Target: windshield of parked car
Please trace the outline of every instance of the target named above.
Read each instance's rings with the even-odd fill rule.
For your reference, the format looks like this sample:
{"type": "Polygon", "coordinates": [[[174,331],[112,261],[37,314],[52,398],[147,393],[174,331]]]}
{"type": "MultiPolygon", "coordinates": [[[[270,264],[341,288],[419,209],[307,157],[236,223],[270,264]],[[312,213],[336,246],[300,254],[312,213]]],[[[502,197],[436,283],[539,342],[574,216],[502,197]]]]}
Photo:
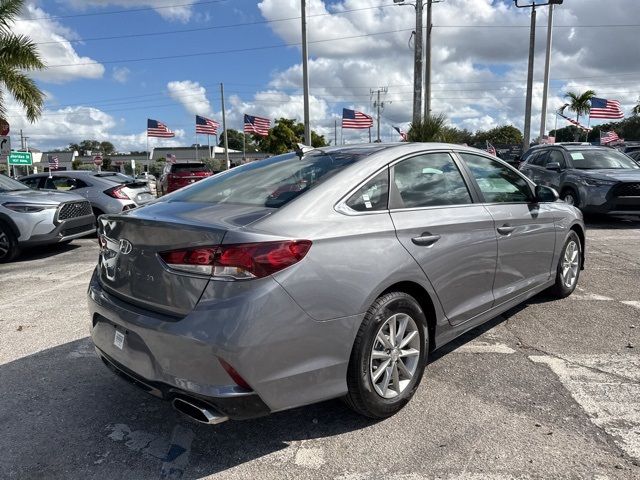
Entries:
{"type": "Polygon", "coordinates": [[[574,168],[586,170],[591,169],[639,169],[640,166],[627,156],[615,150],[601,149],[585,149],[583,150],[571,150],[570,154],[574,168]]]}
{"type": "Polygon", "coordinates": [[[21,183],[4,175],[0,174],[0,192],[14,191],[21,190],[29,190],[29,188],[21,183]]]}
{"type": "Polygon", "coordinates": [[[308,153],[301,158],[294,153],[286,154],[246,164],[197,183],[185,190],[176,192],[167,200],[172,201],[207,203],[225,203],[278,208],[323,182],[342,169],[356,162],[371,151],[347,151],[331,152],[313,151],[308,153]]]}

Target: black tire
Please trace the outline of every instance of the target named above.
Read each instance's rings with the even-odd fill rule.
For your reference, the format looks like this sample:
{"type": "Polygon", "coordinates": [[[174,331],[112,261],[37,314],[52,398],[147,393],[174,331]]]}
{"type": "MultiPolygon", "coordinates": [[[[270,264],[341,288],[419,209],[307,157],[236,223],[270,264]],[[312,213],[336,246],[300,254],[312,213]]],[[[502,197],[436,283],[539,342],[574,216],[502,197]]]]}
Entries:
{"type": "Polygon", "coordinates": [[[8,263],[18,256],[20,249],[16,238],[11,228],[6,224],[0,221],[0,263],[8,263]]]}
{"type": "Polygon", "coordinates": [[[575,231],[570,231],[562,249],[556,270],[556,276],[555,283],[549,290],[550,294],[559,299],[568,297],[575,289],[578,283],[582,264],[582,245],[579,237],[575,231]],[[572,242],[578,247],[577,254],[577,270],[575,278],[571,286],[567,285],[563,276],[563,264],[565,260],[565,255],[569,246],[572,242]]]}
{"type": "Polygon", "coordinates": [[[580,198],[578,193],[572,188],[569,187],[562,190],[561,199],[567,203],[576,207],[576,208],[580,208],[580,198]]]}
{"type": "Polygon", "coordinates": [[[378,298],[368,310],[357,334],[352,351],[348,368],[347,377],[348,393],[344,399],[345,403],[358,413],[371,418],[379,419],[388,417],[396,413],[406,405],[413,395],[423,375],[427,356],[428,336],[426,318],[418,302],[411,296],[403,292],[391,292],[378,298]],[[412,319],[417,327],[419,343],[415,342],[420,348],[414,373],[409,382],[394,398],[385,398],[376,391],[371,373],[371,357],[378,333],[392,316],[397,313],[406,314],[412,319]]]}

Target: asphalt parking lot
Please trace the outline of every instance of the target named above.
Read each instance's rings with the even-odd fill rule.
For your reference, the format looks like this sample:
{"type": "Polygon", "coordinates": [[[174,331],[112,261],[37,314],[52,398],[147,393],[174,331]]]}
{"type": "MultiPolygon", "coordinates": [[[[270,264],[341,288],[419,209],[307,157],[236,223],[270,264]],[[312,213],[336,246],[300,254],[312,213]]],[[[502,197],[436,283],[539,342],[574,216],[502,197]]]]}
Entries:
{"type": "Polygon", "coordinates": [[[0,479],[125,479],[214,478],[239,479],[334,478],[344,480],[379,478],[404,480],[431,479],[585,478],[589,479],[640,478],[640,220],[598,221],[589,222],[586,266],[575,294],[563,301],[553,301],[541,295],[467,335],[433,356],[416,396],[406,408],[390,419],[374,422],[356,416],[338,400],[280,413],[254,421],[230,422],[211,427],[190,423],[165,404],[116,378],[95,356],[88,337],[89,322],[84,293],[97,257],[96,239],[87,238],[62,246],[28,252],[13,263],[0,268],[0,479]]]}

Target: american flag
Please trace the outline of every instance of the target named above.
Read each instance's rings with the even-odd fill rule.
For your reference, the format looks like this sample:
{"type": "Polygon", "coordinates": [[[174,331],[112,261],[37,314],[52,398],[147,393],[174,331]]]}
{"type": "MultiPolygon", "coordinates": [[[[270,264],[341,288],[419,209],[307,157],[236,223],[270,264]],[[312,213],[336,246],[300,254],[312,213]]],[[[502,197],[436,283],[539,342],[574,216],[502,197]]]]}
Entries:
{"type": "Polygon", "coordinates": [[[400,128],[401,127],[393,126],[393,128],[397,131],[401,138],[401,141],[405,142],[408,141],[407,133],[400,128]]]}
{"type": "Polygon", "coordinates": [[[219,123],[215,121],[208,118],[202,116],[196,115],[196,134],[217,135],[217,131],[219,126],[219,123]]]}
{"type": "Polygon", "coordinates": [[[174,154],[168,153],[166,156],[166,158],[167,162],[171,163],[175,163],[176,161],[176,155],[174,154]]]}
{"type": "Polygon", "coordinates": [[[590,118],[611,119],[620,119],[624,118],[624,114],[620,106],[620,102],[616,100],[610,100],[593,97],[591,100],[591,105],[589,115],[590,118]]]}
{"type": "Polygon", "coordinates": [[[147,134],[148,137],[173,138],[176,134],[165,125],[157,120],[148,119],[147,134]]]}
{"type": "Polygon", "coordinates": [[[487,140],[486,141],[486,146],[485,151],[492,155],[497,156],[497,152],[494,146],[487,140]]]}
{"type": "Polygon", "coordinates": [[[54,155],[48,155],[48,159],[49,169],[52,170],[57,170],[59,166],[59,164],[58,157],[54,155]]]}
{"type": "Polygon", "coordinates": [[[358,111],[343,108],[342,123],[342,128],[353,129],[365,129],[369,128],[373,126],[373,118],[370,116],[358,111]]]}
{"type": "Polygon", "coordinates": [[[244,126],[243,131],[245,134],[249,133],[264,136],[268,136],[270,127],[270,119],[261,117],[253,116],[245,114],[244,117],[244,126]]]}
{"type": "Polygon", "coordinates": [[[600,133],[600,144],[603,145],[616,141],[621,140],[615,131],[610,131],[606,132],[602,131],[600,133]]]}

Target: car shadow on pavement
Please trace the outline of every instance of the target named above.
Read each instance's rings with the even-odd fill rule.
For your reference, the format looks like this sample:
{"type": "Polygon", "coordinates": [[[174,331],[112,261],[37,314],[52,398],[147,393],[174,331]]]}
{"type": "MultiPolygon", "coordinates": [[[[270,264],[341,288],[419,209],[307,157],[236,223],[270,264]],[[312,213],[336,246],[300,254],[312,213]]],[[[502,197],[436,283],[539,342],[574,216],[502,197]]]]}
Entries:
{"type": "Polygon", "coordinates": [[[21,253],[12,263],[16,263],[37,260],[46,258],[67,252],[73,251],[83,246],[78,243],[70,242],[72,243],[62,243],[30,247],[24,249],[21,253]]]}
{"type": "Polygon", "coordinates": [[[585,215],[585,224],[588,229],[604,229],[608,230],[615,229],[640,229],[640,217],[636,216],[614,217],[599,215],[592,215],[585,215]]]}
{"type": "Polygon", "coordinates": [[[0,396],[0,465],[0,478],[96,478],[105,479],[141,478],[201,478],[265,456],[274,461],[292,444],[310,439],[328,437],[372,426],[375,422],[359,416],[337,400],[300,408],[253,420],[231,421],[215,426],[201,425],[186,419],[171,408],[170,404],[151,396],[113,375],[96,356],[89,339],[84,338],[0,365],[0,384],[4,393],[0,396]],[[176,432],[187,432],[188,442],[176,440],[176,432]],[[175,455],[176,450],[187,457],[187,464],[175,455]],[[173,471],[174,476],[162,477],[161,470],[173,471]]]}

